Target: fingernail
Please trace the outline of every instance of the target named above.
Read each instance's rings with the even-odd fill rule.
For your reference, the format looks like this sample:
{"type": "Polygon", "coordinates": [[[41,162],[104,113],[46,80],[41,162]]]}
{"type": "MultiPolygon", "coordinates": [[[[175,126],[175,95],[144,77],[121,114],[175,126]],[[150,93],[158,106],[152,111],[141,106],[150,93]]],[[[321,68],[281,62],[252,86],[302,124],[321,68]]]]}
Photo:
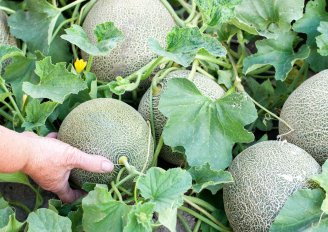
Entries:
{"type": "Polygon", "coordinates": [[[103,161],[102,164],[102,171],[107,172],[111,172],[112,171],[114,167],[112,163],[107,161],[103,161]]]}

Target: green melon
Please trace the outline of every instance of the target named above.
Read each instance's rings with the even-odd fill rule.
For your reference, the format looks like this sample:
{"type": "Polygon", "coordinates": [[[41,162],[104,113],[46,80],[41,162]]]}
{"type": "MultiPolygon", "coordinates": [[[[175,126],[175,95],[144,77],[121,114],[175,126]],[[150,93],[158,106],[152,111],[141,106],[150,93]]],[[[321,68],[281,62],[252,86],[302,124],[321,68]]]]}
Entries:
{"type": "Polygon", "coordinates": [[[313,76],[307,80],[292,93],[284,104],[280,117],[286,121],[294,130],[294,131],[288,134],[289,130],[286,125],[280,122],[279,125],[279,130],[280,134],[287,134],[281,137],[292,143],[304,149],[310,154],[322,165],[328,158],[328,78],[328,69],[313,76]]]}
{"type": "Polygon", "coordinates": [[[225,185],[223,192],[224,208],[231,226],[235,232],[259,232],[268,231],[273,221],[289,196],[299,189],[309,187],[308,178],[315,174],[320,173],[321,167],[306,151],[290,143],[277,141],[265,141],[252,146],[240,153],[233,161],[229,169],[234,179],[234,183],[225,185]]]}
{"type": "MultiPolygon", "coordinates": [[[[127,156],[130,164],[136,167],[140,171],[145,167],[149,168],[153,154],[153,142],[151,138],[149,141],[149,128],[147,124],[140,114],[133,108],[125,103],[114,99],[104,98],[99,98],[83,103],[70,112],[63,122],[59,130],[58,139],[75,147],[87,153],[95,155],[102,155],[108,158],[116,165],[120,156],[127,156]],[[148,157],[148,147],[151,149],[148,157]]],[[[80,185],[86,182],[105,184],[110,183],[116,175],[120,166],[116,166],[114,172],[107,174],[97,174],[78,169],[74,169],[71,174],[72,180],[80,185]]]]}
{"type": "MultiPolygon", "coordinates": [[[[118,76],[126,76],[138,70],[157,56],[149,49],[148,44],[149,38],[155,38],[165,47],[166,34],[175,26],[175,22],[169,13],[159,0],[99,0],[93,7],[87,16],[82,26],[94,43],[97,40],[93,34],[96,25],[102,23],[110,21],[123,32],[125,36],[125,40],[121,43],[108,55],[94,58],[92,70],[97,76],[99,80],[108,81],[114,80],[118,76]]],[[[87,54],[82,53],[84,59],[87,59],[87,54]]]]}
{"type": "MultiPolygon", "coordinates": [[[[156,139],[159,140],[161,134],[166,123],[167,119],[159,110],[158,107],[161,96],[167,87],[167,83],[169,79],[176,78],[187,78],[191,72],[187,70],[179,70],[177,71],[171,72],[168,76],[164,78],[160,84],[161,86],[161,91],[157,95],[152,97],[153,110],[155,129],[156,135],[156,139]]],[[[214,100],[219,98],[223,96],[225,92],[216,82],[201,74],[197,73],[196,74],[193,81],[196,86],[202,94],[214,100]]],[[[166,161],[173,164],[177,165],[181,165],[184,161],[184,155],[179,153],[173,153],[171,148],[167,146],[164,146],[161,152],[160,156],[166,161]]],[[[150,88],[144,95],[139,105],[138,111],[139,111],[146,121],[150,121],[150,88]]]]}

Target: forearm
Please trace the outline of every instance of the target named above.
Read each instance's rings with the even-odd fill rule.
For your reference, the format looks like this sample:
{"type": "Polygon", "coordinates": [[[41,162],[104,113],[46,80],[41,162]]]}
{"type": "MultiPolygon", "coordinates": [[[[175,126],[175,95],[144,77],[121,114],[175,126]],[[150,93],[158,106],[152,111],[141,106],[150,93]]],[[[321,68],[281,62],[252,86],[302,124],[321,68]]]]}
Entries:
{"type": "Polygon", "coordinates": [[[29,150],[28,139],[23,135],[19,133],[10,130],[0,125],[0,173],[14,173],[12,172],[22,171],[28,159],[29,150]]]}

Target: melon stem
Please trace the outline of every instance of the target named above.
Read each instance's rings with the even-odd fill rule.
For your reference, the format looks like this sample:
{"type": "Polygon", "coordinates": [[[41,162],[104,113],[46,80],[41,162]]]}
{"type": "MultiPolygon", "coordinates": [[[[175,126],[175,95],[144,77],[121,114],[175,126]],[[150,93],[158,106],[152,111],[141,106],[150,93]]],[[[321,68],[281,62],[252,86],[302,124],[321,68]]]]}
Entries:
{"type": "Polygon", "coordinates": [[[195,2],[195,0],[192,0],[192,7],[190,12],[188,12],[189,14],[188,18],[185,20],[185,24],[190,23],[194,18],[197,12],[197,6],[195,2]]]}
{"type": "Polygon", "coordinates": [[[177,213],[177,217],[178,219],[181,223],[186,231],[187,232],[192,232],[189,225],[188,224],[186,220],[183,215],[182,215],[179,213],[177,213]]]}
{"type": "Polygon", "coordinates": [[[193,231],[194,232],[198,232],[200,228],[202,221],[200,220],[198,220],[195,225],[193,231]]]}
{"type": "Polygon", "coordinates": [[[153,167],[157,166],[158,158],[161,150],[164,144],[163,138],[161,135],[157,145],[155,152],[153,157],[152,164],[153,167]]]}
{"type": "Polygon", "coordinates": [[[114,192],[118,198],[120,202],[123,202],[122,196],[118,189],[117,188],[117,187],[114,182],[113,180],[111,183],[111,186],[114,192]]]}
{"type": "Polygon", "coordinates": [[[188,80],[193,81],[194,78],[197,70],[197,67],[199,67],[199,62],[196,58],[193,62],[192,69],[188,77],[188,80]]]}
{"type": "Polygon", "coordinates": [[[194,203],[186,198],[184,198],[184,202],[196,209],[207,217],[215,223],[221,227],[225,229],[229,229],[226,227],[213,216],[204,209],[198,205],[194,203]]]}
{"type": "Polygon", "coordinates": [[[207,218],[200,214],[186,207],[182,206],[180,206],[179,209],[191,215],[205,223],[217,230],[223,232],[229,232],[233,231],[229,228],[225,227],[223,228],[213,222],[207,218]]]}
{"type": "Polygon", "coordinates": [[[234,85],[240,93],[241,92],[242,92],[246,94],[255,105],[270,115],[275,118],[279,121],[285,124],[290,130],[288,133],[290,133],[295,130],[284,120],[266,108],[259,103],[248,94],[245,90],[241,82],[242,82],[241,78],[239,76],[236,64],[233,57],[232,56],[228,50],[228,55],[231,65],[232,65],[235,76],[235,81],[234,85]]]}
{"type": "Polygon", "coordinates": [[[0,10],[7,12],[9,14],[14,14],[15,12],[16,11],[9,8],[1,6],[0,5],[0,10]]]}
{"type": "Polygon", "coordinates": [[[162,3],[166,8],[171,15],[175,21],[180,27],[184,27],[185,26],[185,22],[178,16],[173,8],[167,0],[160,0],[162,3]]]}

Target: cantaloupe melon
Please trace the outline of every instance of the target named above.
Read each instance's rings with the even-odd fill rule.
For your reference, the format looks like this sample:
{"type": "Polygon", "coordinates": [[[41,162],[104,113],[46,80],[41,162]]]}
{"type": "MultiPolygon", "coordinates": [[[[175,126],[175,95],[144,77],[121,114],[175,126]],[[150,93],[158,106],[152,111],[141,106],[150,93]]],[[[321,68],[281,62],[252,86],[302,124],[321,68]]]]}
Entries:
{"type": "Polygon", "coordinates": [[[265,141],[252,146],[240,153],[233,161],[229,169],[234,179],[234,183],[225,185],[223,189],[224,208],[231,226],[235,232],[261,232],[268,231],[273,221],[289,196],[295,191],[301,188],[309,186],[308,178],[315,174],[319,173],[321,169],[320,165],[305,151],[295,145],[286,142],[274,141],[265,141]]]}
{"type": "MultiPolygon", "coordinates": [[[[153,152],[153,142],[149,134],[149,128],[146,122],[138,112],[130,106],[118,100],[106,98],[99,98],[83,103],[70,112],[61,125],[58,135],[58,139],[71,145],[87,153],[95,155],[102,155],[108,158],[116,165],[120,156],[127,156],[129,163],[137,168],[140,172],[144,166],[148,168],[152,160],[153,152]],[[148,146],[150,151],[148,157],[148,146]]],[[[108,184],[116,175],[119,169],[117,165],[113,173],[105,174],[96,174],[87,172],[79,169],[73,170],[71,175],[73,181],[80,185],[86,182],[108,184]]]]}
{"type": "Polygon", "coordinates": [[[284,104],[280,117],[286,121],[294,130],[288,134],[289,130],[285,124],[280,122],[279,125],[279,130],[280,134],[288,133],[282,138],[304,149],[310,154],[322,165],[328,158],[328,69],[313,76],[307,80],[292,93],[284,104]]]}
{"type": "MultiPolygon", "coordinates": [[[[167,119],[159,110],[158,107],[161,96],[167,87],[168,80],[175,78],[187,78],[191,72],[187,70],[179,70],[177,71],[171,72],[168,76],[164,78],[160,84],[161,90],[157,95],[152,97],[153,110],[156,138],[158,141],[161,134],[166,123],[167,119]]],[[[223,96],[225,92],[216,82],[201,74],[196,73],[193,82],[202,94],[214,100],[219,98],[223,96]]],[[[180,153],[173,153],[171,148],[167,146],[164,146],[161,152],[160,156],[166,161],[173,164],[177,165],[181,165],[184,160],[184,155],[180,153]]],[[[150,88],[144,95],[139,105],[138,110],[144,118],[145,120],[150,121],[150,88]]]]}
{"type": "Polygon", "coordinates": [[[0,11],[0,44],[2,44],[16,46],[16,42],[14,37],[10,35],[9,29],[7,23],[7,15],[2,11],[0,11]]]}
{"type": "MultiPolygon", "coordinates": [[[[99,0],[93,7],[86,17],[83,27],[94,43],[97,40],[93,34],[96,25],[102,23],[110,21],[124,33],[125,37],[125,41],[121,43],[107,56],[95,57],[92,70],[97,76],[99,80],[108,81],[113,80],[117,76],[126,76],[141,68],[157,56],[148,48],[148,38],[156,38],[164,47],[167,33],[175,26],[175,22],[160,0],[99,0]]],[[[83,53],[83,58],[87,60],[87,54],[83,53]]]]}

